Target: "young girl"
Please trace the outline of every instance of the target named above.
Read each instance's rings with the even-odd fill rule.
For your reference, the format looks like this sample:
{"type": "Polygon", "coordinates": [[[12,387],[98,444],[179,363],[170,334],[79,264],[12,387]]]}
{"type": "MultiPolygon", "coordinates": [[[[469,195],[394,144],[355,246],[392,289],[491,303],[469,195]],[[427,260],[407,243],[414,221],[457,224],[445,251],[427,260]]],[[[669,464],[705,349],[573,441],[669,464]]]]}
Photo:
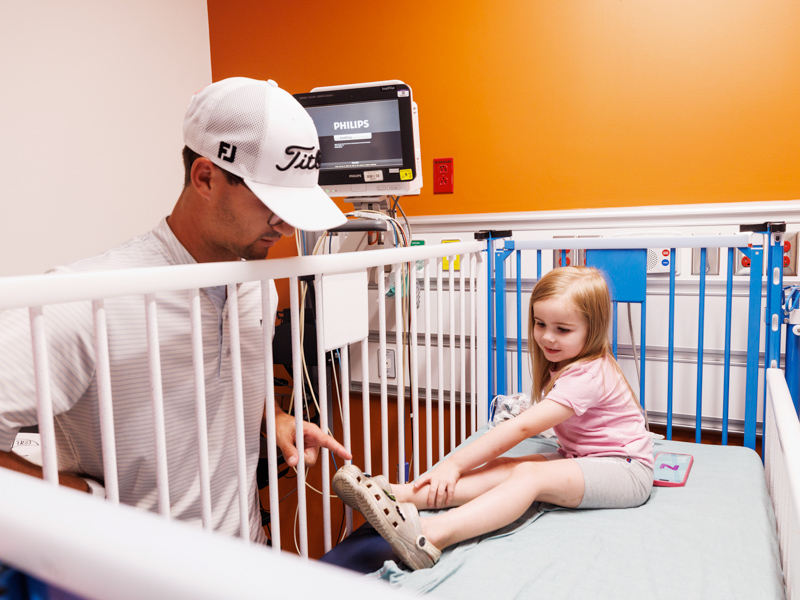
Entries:
{"type": "Polygon", "coordinates": [[[585,267],[565,267],[548,272],[536,285],[529,304],[529,347],[531,351],[533,380],[532,398],[539,399],[530,409],[486,432],[474,442],[458,450],[411,484],[390,485],[384,476],[368,477],[352,464],[341,468],[333,478],[333,490],[349,505],[360,510],[404,562],[413,569],[430,567],[440,558],[441,550],[455,543],[502,528],[519,518],[535,500],[571,508],[620,508],[641,506],[649,497],[653,478],[653,450],[643,413],[610,350],[608,336],[612,308],[607,285],[598,270],[585,267]],[[559,452],[511,458],[500,456],[523,440],[553,427],[560,444],[559,452]],[[420,518],[417,509],[434,509],[458,507],[426,518],[420,518]]]}

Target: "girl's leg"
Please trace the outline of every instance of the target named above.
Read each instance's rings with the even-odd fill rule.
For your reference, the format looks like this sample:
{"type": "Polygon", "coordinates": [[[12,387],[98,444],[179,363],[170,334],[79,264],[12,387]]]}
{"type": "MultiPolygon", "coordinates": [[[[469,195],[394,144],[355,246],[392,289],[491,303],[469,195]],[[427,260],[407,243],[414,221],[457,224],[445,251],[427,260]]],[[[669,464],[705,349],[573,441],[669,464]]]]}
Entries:
{"type": "Polygon", "coordinates": [[[423,534],[440,550],[464,540],[502,528],[516,520],[537,500],[572,508],[577,507],[583,498],[584,481],[581,469],[573,459],[551,461],[531,460],[521,462],[513,466],[509,475],[502,481],[463,505],[428,518],[420,519],[423,534]]]}
{"type": "MultiPolygon", "coordinates": [[[[527,462],[547,462],[543,456],[538,454],[519,457],[499,457],[469,472],[461,477],[456,484],[454,500],[449,506],[460,506],[487,492],[507,479],[517,465],[527,462]]],[[[415,492],[412,482],[407,484],[392,484],[392,493],[396,498],[398,502],[411,502],[419,509],[429,509],[428,500],[429,487],[425,486],[415,492]]]]}

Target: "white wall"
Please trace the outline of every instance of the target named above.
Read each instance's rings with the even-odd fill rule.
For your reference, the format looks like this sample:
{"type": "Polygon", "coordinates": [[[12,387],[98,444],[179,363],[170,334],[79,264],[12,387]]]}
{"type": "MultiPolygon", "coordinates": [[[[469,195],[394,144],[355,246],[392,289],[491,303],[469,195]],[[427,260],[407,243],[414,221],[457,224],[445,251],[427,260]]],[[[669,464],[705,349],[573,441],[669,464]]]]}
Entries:
{"type": "Polygon", "coordinates": [[[192,93],[212,81],[206,0],[70,0],[0,0],[0,180],[0,276],[30,274],[101,252],[147,230],[170,211],[182,188],[182,117],[192,93]]]}

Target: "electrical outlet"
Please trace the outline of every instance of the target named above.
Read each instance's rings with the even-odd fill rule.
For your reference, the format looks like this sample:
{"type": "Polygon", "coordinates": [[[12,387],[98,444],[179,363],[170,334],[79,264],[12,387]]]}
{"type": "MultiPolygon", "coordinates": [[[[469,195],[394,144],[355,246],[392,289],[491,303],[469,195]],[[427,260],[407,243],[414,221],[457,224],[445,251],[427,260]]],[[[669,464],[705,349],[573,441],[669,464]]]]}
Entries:
{"type": "Polygon", "coordinates": [[[434,171],[433,176],[434,185],[433,190],[433,194],[454,193],[454,175],[453,158],[441,158],[433,160],[434,171]]]}
{"type": "MultiPolygon", "coordinates": [[[[798,272],[797,270],[798,252],[798,232],[789,232],[784,234],[782,239],[783,247],[783,255],[782,259],[784,276],[796,276],[798,272]]],[[[741,276],[745,276],[750,274],[750,261],[738,248],[735,253],[734,275],[741,276]]],[[[763,256],[763,266],[764,272],[766,272],[767,262],[767,257],[763,256]]]]}
{"type": "MultiPolygon", "coordinates": [[[[706,248],[706,275],[719,275],[720,252],[720,248],[706,248]]],[[[701,248],[692,248],[692,275],[700,275],[701,259],[701,248]]]]}
{"type": "MultiPolygon", "coordinates": [[[[386,351],[386,371],[388,379],[395,379],[397,375],[396,376],[396,371],[395,350],[387,348],[386,351]]],[[[378,365],[380,365],[380,349],[378,349],[378,365]]]]}
{"type": "Polygon", "coordinates": [[[574,266],[572,265],[582,266],[586,266],[586,253],[585,249],[569,249],[565,250],[557,249],[553,251],[553,268],[557,268],[563,266],[574,266]],[[565,252],[566,256],[566,264],[562,266],[562,259],[565,252]]]}
{"type": "Polygon", "coordinates": [[[783,276],[796,276],[798,273],[797,267],[798,253],[798,232],[787,232],[783,237],[783,276]]]}
{"type": "MultiPolygon", "coordinates": [[[[738,248],[735,250],[734,267],[734,276],[750,276],[750,268],[751,260],[746,256],[738,248]]],[[[762,251],[762,273],[766,268],[763,253],[762,251]]]]}
{"type": "Polygon", "coordinates": [[[750,274],[750,259],[742,252],[737,248],[734,254],[734,276],[746,276],[750,274]]]}
{"type": "MultiPolygon", "coordinates": [[[[557,268],[562,266],[562,253],[566,253],[566,266],[576,265],[577,266],[586,266],[586,249],[569,249],[565,250],[561,249],[553,249],[553,268],[557,268]]],[[[573,236],[566,235],[562,236],[553,236],[554,239],[563,238],[568,238],[572,239],[577,238],[595,238],[600,236],[592,235],[579,235],[573,236]]]]}

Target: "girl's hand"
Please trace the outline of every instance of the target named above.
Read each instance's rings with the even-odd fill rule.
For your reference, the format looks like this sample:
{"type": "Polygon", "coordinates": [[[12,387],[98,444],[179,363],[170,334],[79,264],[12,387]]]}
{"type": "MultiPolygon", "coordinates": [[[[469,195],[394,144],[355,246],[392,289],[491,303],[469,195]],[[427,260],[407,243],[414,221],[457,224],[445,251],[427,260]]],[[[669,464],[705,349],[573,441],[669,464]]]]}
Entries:
{"type": "Polygon", "coordinates": [[[413,483],[414,491],[417,492],[426,485],[429,486],[427,502],[428,508],[444,508],[450,506],[454,498],[455,486],[461,475],[461,470],[450,461],[444,461],[437,466],[430,472],[422,476],[413,483]]]}

